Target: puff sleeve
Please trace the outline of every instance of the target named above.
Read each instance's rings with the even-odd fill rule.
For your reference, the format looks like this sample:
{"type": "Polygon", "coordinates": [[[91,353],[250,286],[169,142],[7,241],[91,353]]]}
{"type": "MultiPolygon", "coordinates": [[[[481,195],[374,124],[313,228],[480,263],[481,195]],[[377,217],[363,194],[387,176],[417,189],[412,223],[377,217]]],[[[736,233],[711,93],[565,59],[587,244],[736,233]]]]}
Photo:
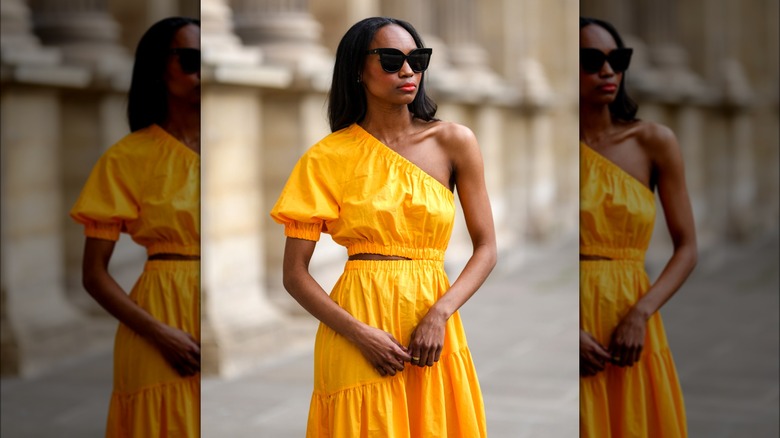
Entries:
{"type": "Polygon", "coordinates": [[[85,226],[84,232],[85,236],[115,241],[119,239],[120,232],[126,230],[126,223],[137,219],[139,214],[138,195],[140,191],[138,185],[141,178],[130,169],[131,160],[125,160],[115,146],[109,149],[98,161],[93,168],[78,199],[70,212],[70,216],[77,222],[85,226]]]}
{"type": "Polygon", "coordinates": [[[323,151],[319,145],[315,145],[299,159],[270,214],[275,221],[285,226],[285,233],[287,237],[318,241],[322,232],[328,233],[328,224],[339,217],[340,181],[343,170],[339,169],[338,160],[323,151]]]}

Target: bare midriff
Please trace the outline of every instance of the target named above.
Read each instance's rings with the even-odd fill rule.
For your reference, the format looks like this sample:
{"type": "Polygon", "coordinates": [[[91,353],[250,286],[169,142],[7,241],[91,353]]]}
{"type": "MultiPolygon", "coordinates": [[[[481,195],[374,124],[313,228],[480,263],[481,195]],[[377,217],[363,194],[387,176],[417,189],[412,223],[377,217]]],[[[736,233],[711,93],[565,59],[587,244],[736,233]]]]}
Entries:
{"type": "Polygon", "coordinates": [[[356,254],[349,256],[348,260],[411,260],[410,258],[399,256],[384,255],[378,254],[364,253],[356,254]]]}
{"type": "Polygon", "coordinates": [[[180,261],[187,261],[200,260],[200,255],[188,255],[168,253],[157,253],[159,254],[154,254],[148,257],[148,260],[153,261],[157,260],[180,261]]]}
{"type": "Polygon", "coordinates": [[[613,260],[612,258],[603,256],[593,255],[584,254],[580,254],[579,257],[580,261],[588,261],[609,260],[613,260]]]}

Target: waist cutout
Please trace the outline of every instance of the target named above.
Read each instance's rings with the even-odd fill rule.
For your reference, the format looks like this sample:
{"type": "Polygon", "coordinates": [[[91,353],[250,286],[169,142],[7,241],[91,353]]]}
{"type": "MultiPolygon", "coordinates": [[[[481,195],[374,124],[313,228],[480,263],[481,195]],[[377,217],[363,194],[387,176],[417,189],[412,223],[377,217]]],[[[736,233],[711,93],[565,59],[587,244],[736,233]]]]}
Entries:
{"type": "Polygon", "coordinates": [[[444,261],[444,249],[425,247],[420,248],[416,247],[407,247],[399,245],[387,245],[369,242],[359,242],[351,245],[347,246],[348,256],[352,257],[361,254],[371,254],[392,257],[401,257],[400,261],[404,259],[413,260],[425,260],[444,261]]]}

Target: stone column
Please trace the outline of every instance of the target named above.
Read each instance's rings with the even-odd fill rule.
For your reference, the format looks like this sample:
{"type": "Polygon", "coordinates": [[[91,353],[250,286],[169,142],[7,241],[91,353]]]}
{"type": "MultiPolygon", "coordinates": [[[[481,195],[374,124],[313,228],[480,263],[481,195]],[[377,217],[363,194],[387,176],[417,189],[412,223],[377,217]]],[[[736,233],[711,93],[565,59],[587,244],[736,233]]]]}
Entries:
{"type": "MultiPolygon", "coordinates": [[[[88,89],[66,90],[60,93],[61,117],[61,146],[64,159],[61,163],[63,205],[59,217],[64,221],[63,230],[65,242],[65,278],[68,298],[88,313],[106,316],[106,312],[84,292],[81,283],[81,262],[84,239],[82,229],[69,220],[67,213],[80,192],[92,166],[105,150],[128,133],[125,111],[125,94],[128,90],[132,73],[132,58],[120,41],[120,26],[109,13],[108,0],[91,1],[79,0],[54,1],[50,0],[32,0],[34,28],[45,44],[57,47],[63,55],[63,64],[86,68],[93,74],[88,89]]],[[[145,256],[144,251],[124,236],[118,243],[112,258],[112,274],[128,292],[141,272],[145,256]]]]}
{"type": "Polygon", "coordinates": [[[2,374],[32,375],[54,366],[61,360],[93,349],[106,347],[113,326],[86,320],[67,298],[64,287],[63,228],[63,199],[60,160],[62,154],[60,89],[82,89],[91,81],[90,72],[82,68],[63,66],[61,52],[54,48],[43,48],[32,33],[31,13],[23,1],[3,0],[0,6],[2,26],[2,88],[0,113],[2,154],[2,267],[2,284],[0,288],[2,304],[2,374]]]}
{"type": "Polygon", "coordinates": [[[203,374],[225,376],[238,375],[252,368],[287,346],[291,337],[283,316],[268,298],[266,259],[268,240],[265,232],[266,212],[265,164],[268,160],[263,144],[265,132],[263,91],[290,87],[293,77],[291,68],[259,64],[262,57],[259,49],[243,46],[231,29],[230,10],[225,0],[208,0],[203,3],[203,50],[202,143],[207,146],[202,153],[202,313],[201,317],[203,374]]]}
{"type": "Polygon", "coordinates": [[[632,10],[634,6],[633,2],[627,2],[619,0],[580,0],[580,15],[585,17],[596,18],[607,21],[614,25],[623,37],[632,28],[634,23],[632,10]]]}
{"type": "Polygon", "coordinates": [[[322,43],[328,48],[330,52],[335,54],[338,44],[343,36],[352,25],[365,18],[374,16],[378,16],[383,14],[380,10],[380,0],[309,0],[309,9],[319,23],[323,25],[322,43]]]}
{"type": "Polygon", "coordinates": [[[99,80],[113,81],[120,87],[127,88],[132,69],[130,56],[120,43],[120,26],[109,13],[107,0],[31,0],[34,13],[35,31],[44,44],[59,47],[64,55],[64,63],[91,67],[99,80]]]}
{"type": "Polygon", "coordinates": [[[201,20],[202,32],[201,39],[203,59],[204,63],[210,65],[222,65],[255,66],[259,64],[263,57],[259,49],[242,46],[240,38],[234,33],[231,10],[226,0],[201,0],[201,20]]]}
{"type": "Polygon", "coordinates": [[[756,154],[757,148],[753,140],[753,132],[749,105],[754,100],[750,86],[740,62],[732,57],[723,60],[721,69],[723,73],[719,89],[723,90],[723,102],[728,119],[728,139],[730,162],[728,201],[728,227],[727,234],[733,238],[742,239],[753,237],[756,220],[755,214],[757,189],[756,154]]]}
{"type": "Polygon", "coordinates": [[[224,376],[240,374],[263,360],[274,348],[281,332],[280,315],[266,298],[265,287],[264,251],[262,170],[263,155],[258,146],[261,133],[261,105],[257,90],[228,84],[210,83],[203,87],[202,142],[207,146],[202,153],[202,202],[205,207],[202,211],[202,364],[204,374],[216,374],[224,376]]]}
{"type": "Polygon", "coordinates": [[[32,32],[31,12],[24,0],[0,0],[0,42],[2,62],[9,65],[17,64],[54,65],[60,61],[61,53],[50,48],[42,47],[39,40],[32,32]]]}
{"type": "MultiPolygon", "coordinates": [[[[263,183],[265,198],[260,214],[265,223],[268,280],[267,284],[269,296],[273,302],[289,314],[296,315],[306,315],[306,311],[287,293],[282,284],[282,267],[284,248],[286,239],[282,226],[273,221],[268,215],[276,201],[296,162],[307,149],[330,132],[325,115],[325,95],[323,91],[293,92],[288,90],[266,93],[263,100],[263,116],[262,123],[264,129],[261,143],[265,159],[263,163],[263,183]]],[[[346,250],[332,242],[329,236],[322,235],[310,264],[310,272],[326,291],[330,290],[343,269],[343,264],[346,260],[346,250]]]]}
{"type": "Polygon", "coordinates": [[[233,0],[234,20],[236,32],[246,45],[260,47],[265,57],[265,62],[274,65],[282,65],[291,67],[296,75],[296,81],[303,87],[313,86],[317,88],[328,87],[331,79],[332,59],[328,51],[320,43],[322,28],[309,12],[307,0],[233,0]]]}
{"type": "Polygon", "coordinates": [[[434,19],[436,34],[441,36],[446,46],[447,60],[451,66],[449,71],[437,71],[436,76],[439,80],[431,83],[440,93],[456,95],[458,99],[476,102],[486,98],[490,99],[515,98],[513,91],[506,87],[502,80],[491,68],[488,53],[478,44],[476,31],[477,21],[476,15],[478,11],[474,0],[434,0],[434,19]]]}
{"type": "Polygon", "coordinates": [[[437,34],[435,15],[435,5],[434,0],[384,0],[381,4],[381,9],[382,15],[403,20],[409,22],[417,31],[421,36],[426,46],[434,49],[434,54],[431,59],[431,66],[435,69],[440,69],[449,65],[447,47],[439,34],[437,34]]]}

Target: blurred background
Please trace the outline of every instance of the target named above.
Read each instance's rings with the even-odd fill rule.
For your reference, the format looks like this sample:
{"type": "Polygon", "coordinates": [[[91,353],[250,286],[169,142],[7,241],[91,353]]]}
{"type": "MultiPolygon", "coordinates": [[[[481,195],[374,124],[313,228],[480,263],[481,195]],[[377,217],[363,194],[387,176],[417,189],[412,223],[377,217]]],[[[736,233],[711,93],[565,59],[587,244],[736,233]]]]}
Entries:
{"type": "MultiPolygon", "coordinates": [[[[696,221],[700,260],[690,279],[661,310],[679,375],[687,409],[689,433],[691,437],[772,437],[780,435],[780,350],[780,295],[778,238],[780,191],[780,118],[777,110],[780,97],[780,38],[778,31],[779,4],[778,0],[715,1],[691,0],[634,1],[604,0],[580,0],[580,14],[606,20],[616,26],[627,46],[635,48],[632,64],[626,75],[628,93],[639,103],[639,118],[667,125],[676,133],[684,157],[687,182],[696,221]]],[[[658,277],[673,249],[660,207],[646,262],[651,279],[658,277]]]]}
{"type": "MultiPolygon", "coordinates": [[[[156,20],[176,14],[202,18],[202,202],[203,436],[302,436],[311,388],[311,351],[316,323],[281,288],[282,228],[267,216],[298,156],[327,133],[326,100],[337,42],[353,23],[368,16],[387,15],[411,21],[434,52],[426,86],[439,105],[438,117],[470,126],[480,140],[499,241],[500,263],[487,283],[461,311],[484,394],[491,436],[576,436],[577,432],[577,229],[577,15],[590,15],[613,22],[636,52],[627,80],[640,109],[639,117],[671,126],[683,150],[700,243],[700,262],[691,279],[663,311],[686,399],[692,436],[777,436],[778,388],[778,159],[778,0],[727,1],[423,0],[0,0],[0,158],[2,185],[0,287],[1,436],[102,436],[111,386],[111,347],[116,324],[81,288],[82,229],[66,216],[99,154],[127,133],[125,108],[134,48],[142,33],[156,20]]],[[[128,291],[142,269],[146,253],[123,235],[112,259],[111,272],[128,291]]],[[[345,252],[323,235],[311,266],[315,276],[328,290],[342,270],[345,252]]],[[[470,242],[460,217],[445,261],[452,280],[470,254],[470,242]]],[[[655,277],[669,257],[671,247],[660,210],[647,267],[655,277]]]]}
{"type": "MultiPolygon", "coordinates": [[[[480,142],[499,240],[500,263],[483,289],[461,310],[484,393],[491,436],[573,436],[577,429],[576,337],[577,310],[577,29],[577,0],[248,0],[156,1],[0,0],[2,27],[2,431],[3,436],[102,436],[111,385],[111,347],[116,324],[81,288],[80,271],[83,231],[66,216],[99,154],[127,133],[125,108],[134,48],[142,33],[155,21],[170,15],[196,16],[202,19],[202,284],[203,436],[302,436],[311,389],[311,353],[316,322],[290,298],[281,286],[282,228],[267,216],[298,156],[327,133],[326,100],[337,42],[352,24],[368,16],[385,15],[410,20],[434,52],[426,86],[439,106],[438,117],[470,126],[480,142]]],[[[123,235],[109,269],[128,291],[141,271],[146,253],[123,235]]],[[[328,290],[342,270],[346,252],[323,235],[312,262],[312,273],[328,290]]],[[[469,256],[472,246],[460,216],[445,261],[453,281],[469,256]]]]}

